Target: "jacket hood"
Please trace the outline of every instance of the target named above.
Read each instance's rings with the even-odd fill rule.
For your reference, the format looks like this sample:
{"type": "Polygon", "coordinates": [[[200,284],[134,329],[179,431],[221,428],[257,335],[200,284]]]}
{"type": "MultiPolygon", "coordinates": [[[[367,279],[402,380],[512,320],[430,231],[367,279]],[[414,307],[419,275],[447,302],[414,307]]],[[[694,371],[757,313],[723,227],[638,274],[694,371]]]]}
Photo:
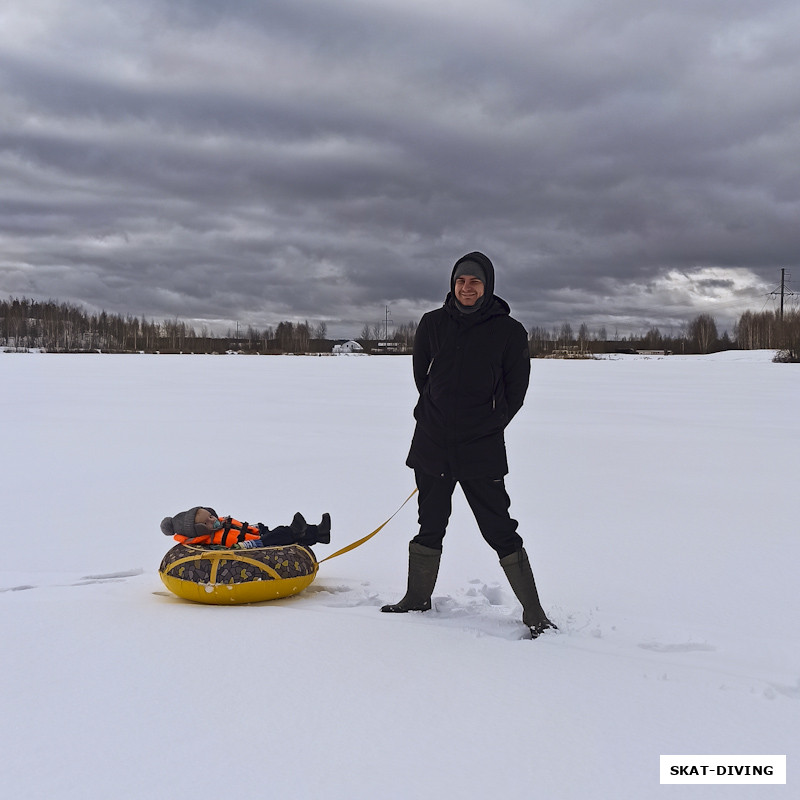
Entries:
{"type": "Polygon", "coordinates": [[[465,261],[473,261],[479,264],[483,268],[486,279],[484,286],[484,304],[488,305],[494,293],[495,281],[495,274],[493,265],[490,259],[484,254],[478,251],[474,251],[459,258],[455,264],[451,273],[450,284],[450,293],[454,295],[455,281],[456,272],[460,264],[465,261]]]}
{"type": "Polygon", "coordinates": [[[510,308],[504,300],[494,294],[495,274],[492,262],[485,254],[477,251],[467,254],[459,259],[456,263],[451,274],[450,291],[445,300],[444,306],[450,315],[461,324],[472,326],[491,317],[510,314],[510,308]],[[480,308],[473,314],[463,314],[459,309],[456,301],[454,289],[455,285],[455,276],[459,266],[462,262],[469,260],[480,264],[484,271],[485,277],[483,301],[480,308]]]}

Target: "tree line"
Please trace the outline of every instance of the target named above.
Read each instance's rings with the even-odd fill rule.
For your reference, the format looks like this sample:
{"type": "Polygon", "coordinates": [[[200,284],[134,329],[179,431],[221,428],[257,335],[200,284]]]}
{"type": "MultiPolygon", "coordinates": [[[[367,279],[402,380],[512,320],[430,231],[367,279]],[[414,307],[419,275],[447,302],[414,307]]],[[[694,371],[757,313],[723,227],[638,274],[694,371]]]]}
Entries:
{"type": "MultiPolygon", "coordinates": [[[[253,353],[287,353],[330,352],[334,342],[327,338],[326,323],[282,321],[275,326],[259,329],[249,326],[241,332],[229,330],[225,336],[211,335],[205,325],[199,331],[176,318],[159,322],[128,315],[90,314],[77,305],[50,300],[42,302],[22,297],[0,302],[0,346],[22,349],[39,348],[54,352],[187,352],[208,353],[232,350],[253,353]]],[[[744,312],[735,324],[732,338],[726,330],[720,335],[715,319],[710,314],[699,314],[676,333],[664,334],[655,326],[642,335],[610,336],[604,327],[592,332],[585,323],[574,329],[569,322],[551,329],[535,326],[529,330],[529,349],[532,357],[566,354],[593,354],[620,351],[656,351],[703,354],[727,349],[777,349],[785,360],[800,361],[800,311],[794,309],[782,315],[776,312],[744,312]]],[[[401,351],[412,347],[417,325],[414,321],[395,326],[388,338],[384,326],[365,324],[358,340],[368,352],[380,341],[392,341],[402,346],[401,351]]]]}
{"type": "Polygon", "coordinates": [[[791,310],[782,315],[773,311],[744,312],[735,323],[732,338],[726,330],[721,335],[714,317],[709,314],[699,314],[680,329],[677,334],[664,334],[656,326],[639,335],[609,337],[607,330],[602,327],[593,332],[583,323],[576,331],[568,322],[551,329],[532,327],[529,333],[529,348],[533,358],[561,353],[592,354],[615,352],[661,351],[666,353],[705,354],[727,350],[778,349],[782,359],[796,361],[800,359],[800,310],[791,310]]]}
{"type": "Polygon", "coordinates": [[[241,331],[228,330],[224,336],[212,335],[205,325],[199,331],[177,318],[158,322],[129,315],[125,316],[105,313],[90,314],[77,305],[49,300],[42,302],[22,297],[0,302],[0,345],[22,349],[38,348],[53,352],[87,352],[100,350],[110,352],[216,352],[234,349],[238,351],[267,353],[312,352],[325,346],[327,327],[324,322],[314,325],[307,322],[282,321],[274,327],[259,329],[249,326],[241,331]]]}

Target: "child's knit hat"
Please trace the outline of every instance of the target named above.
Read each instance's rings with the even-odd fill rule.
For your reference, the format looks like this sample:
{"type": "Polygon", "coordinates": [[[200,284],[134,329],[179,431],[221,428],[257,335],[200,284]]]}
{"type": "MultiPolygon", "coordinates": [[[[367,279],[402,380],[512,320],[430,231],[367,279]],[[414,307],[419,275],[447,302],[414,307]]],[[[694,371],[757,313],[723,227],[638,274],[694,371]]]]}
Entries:
{"type": "Polygon", "coordinates": [[[208,529],[203,525],[195,525],[195,517],[197,512],[200,508],[204,508],[215,517],[217,516],[216,512],[211,508],[198,506],[183,512],[181,512],[172,517],[165,517],[161,522],[160,526],[163,533],[168,536],[172,536],[179,535],[191,538],[208,534],[208,529]]]}

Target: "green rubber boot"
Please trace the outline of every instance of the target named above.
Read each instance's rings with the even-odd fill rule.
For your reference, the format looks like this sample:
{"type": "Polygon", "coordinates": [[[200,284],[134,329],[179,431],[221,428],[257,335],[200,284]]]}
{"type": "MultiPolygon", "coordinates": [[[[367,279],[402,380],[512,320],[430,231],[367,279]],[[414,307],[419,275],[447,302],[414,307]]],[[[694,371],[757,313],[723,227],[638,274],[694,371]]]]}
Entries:
{"type": "Polygon", "coordinates": [[[500,559],[500,563],[517,598],[523,606],[523,623],[530,628],[533,640],[547,629],[557,630],[557,626],[548,619],[540,603],[531,566],[525,548],[500,559]]]}
{"type": "Polygon", "coordinates": [[[409,563],[408,582],[406,595],[396,604],[386,605],[381,608],[381,612],[396,613],[405,613],[411,611],[426,611],[431,609],[431,596],[437,579],[441,555],[441,551],[430,548],[412,541],[409,545],[409,563]]]}

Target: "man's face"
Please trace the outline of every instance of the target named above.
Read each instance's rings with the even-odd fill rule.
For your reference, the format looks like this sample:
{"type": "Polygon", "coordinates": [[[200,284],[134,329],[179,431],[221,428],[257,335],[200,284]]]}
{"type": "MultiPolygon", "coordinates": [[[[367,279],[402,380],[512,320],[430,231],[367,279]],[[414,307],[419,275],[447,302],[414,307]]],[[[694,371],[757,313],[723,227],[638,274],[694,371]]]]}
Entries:
{"type": "Polygon", "coordinates": [[[468,275],[461,275],[455,279],[455,294],[456,298],[462,305],[470,307],[474,305],[484,294],[484,283],[476,277],[468,275]]]}

